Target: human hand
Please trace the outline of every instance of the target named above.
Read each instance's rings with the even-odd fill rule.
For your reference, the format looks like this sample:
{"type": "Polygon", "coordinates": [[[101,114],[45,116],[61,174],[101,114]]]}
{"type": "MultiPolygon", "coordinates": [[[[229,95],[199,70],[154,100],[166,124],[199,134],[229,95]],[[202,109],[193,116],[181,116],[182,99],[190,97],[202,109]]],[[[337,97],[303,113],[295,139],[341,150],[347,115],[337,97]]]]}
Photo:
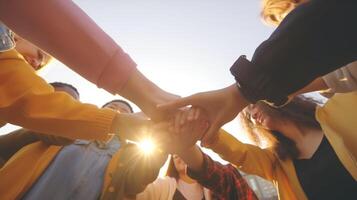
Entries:
{"type": "Polygon", "coordinates": [[[46,144],[51,145],[64,146],[72,144],[74,141],[75,140],[59,136],[44,134],[40,133],[30,132],[32,134],[39,140],[40,140],[46,144]]]}
{"type": "Polygon", "coordinates": [[[195,145],[198,140],[201,139],[208,127],[208,123],[202,114],[201,109],[197,108],[191,108],[189,109],[181,110],[177,112],[173,118],[168,122],[161,122],[154,125],[152,132],[156,135],[156,139],[160,148],[169,153],[179,154],[191,147],[195,145]],[[192,119],[191,121],[187,121],[188,118],[192,119]]]}
{"type": "Polygon", "coordinates": [[[126,140],[126,139],[134,141],[138,141],[147,136],[149,128],[153,125],[153,122],[144,115],[140,113],[129,114],[127,113],[118,113],[114,119],[113,124],[114,133],[117,134],[121,141],[122,140],[126,140]]]}
{"type": "MultiPolygon", "coordinates": [[[[226,123],[234,119],[237,115],[248,103],[240,93],[235,85],[231,85],[231,86],[218,90],[199,93],[167,103],[162,104],[158,106],[159,112],[166,113],[164,112],[171,113],[179,108],[190,105],[201,108],[207,113],[207,116],[210,123],[209,128],[205,135],[203,136],[202,141],[203,145],[206,146],[210,144],[216,136],[218,134],[218,130],[226,123]]],[[[194,119],[187,117],[188,121],[192,121],[194,119]]]]}

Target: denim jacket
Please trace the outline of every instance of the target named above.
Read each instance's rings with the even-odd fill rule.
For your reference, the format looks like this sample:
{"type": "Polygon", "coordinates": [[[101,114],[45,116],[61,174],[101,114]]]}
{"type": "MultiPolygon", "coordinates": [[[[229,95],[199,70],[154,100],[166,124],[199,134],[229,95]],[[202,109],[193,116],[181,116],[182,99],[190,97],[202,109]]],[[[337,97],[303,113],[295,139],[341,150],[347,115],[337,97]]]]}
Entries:
{"type": "Polygon", "coordinates": [[[2,52],[10,50],[14,48],[15,46],[15,42],[13,38],[13,32],[9,29],[8,29],[6,25],[4,25],[1,21],[0,23],[0,52],[2,52]]]}

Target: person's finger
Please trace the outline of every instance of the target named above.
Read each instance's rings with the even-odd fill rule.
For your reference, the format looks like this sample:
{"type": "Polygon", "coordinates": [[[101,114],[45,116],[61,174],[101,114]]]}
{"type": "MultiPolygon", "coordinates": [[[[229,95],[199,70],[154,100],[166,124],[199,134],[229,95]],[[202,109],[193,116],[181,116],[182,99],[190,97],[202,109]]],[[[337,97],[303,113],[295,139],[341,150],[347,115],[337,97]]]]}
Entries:
{"type": "Polygon", "coordinates": [[[213,140],[221,127],[224,124],[217,120],[215,121],[214,122],[210,124],[209,128],[205,135],[204,135],[202,139],[202,143],[205,147],[206,146],[210,145],[213,141],[213,140]]]}
{"type": "Polygon", "coordinates": [[[172,119],[171,119],[169,124],[168,131],[171,133],[173,133],[175,129],[174,130],[175,118],[174,118],[172,119]]]}
{"type": "Polygon", "coordinates": [[[180,132],[179,136],[182,138],[186,137],[188,136],[189,138],[191,134],[195,125],[195,122],[188,122],[183,125],[185,126],[181,126],[180,132]]]}
{"type": "Polygon", "coordinates": [[[195,127],[193,131],[197,134],[199,134],[199,139],[202,140],[202,139],[204,136],[204,135],[208,130],[209,126],[209,122],[206,120],[201,120],[203,119],[199,120],[198,119],[198,124],[199,122],[198,126],[195,127]]]}
{"type": "Polygon", "coordinates": [[[152,135],[151,137],[154,139],[158,146],[160,146],[167,143],[171,140],[172,136],[171,137],[171,132],[168,132],[169,126],[170,128],[170,123],[168,122],[163,122],[154,125],[152,131],[151,129],[152,135]]]}
{"type": "Polygon", "coordinates": [[[180,123],[182,112],[183,111],[180,111],[176,113],[175,118],[174,127],[174,131],[177,135],[179,133],[180,129],[180,123]]]}
{"type": "Polygon", "coordinates": [[[196,108],[194,115],[194,120],[196,120],[200,117],[201,113],[201,109],[200,108],[196,108]]]}
{"type": "Polygon", "coordinates": [[[147,132],[148,135],[145,137],[153,138],[155,140],[160,141],[170,137],[170,133],[168,132],[169,124],[168,122],[161,122],[156,124],[155,124],[151,127],[150,131],[147,132]]]}
{"type": "Polygon", "coordinates": [[[173,110],[189,105],[194,105],[196,102],[196,95],[193,95],[186,97],[172,101],[157,105],[157,109],[160,111],[168,111],[173,110]]]}
{"type": "Polygon", "coordinates": [[[155,131],[161,131],[166,130],[164,131],[168,130],[168,129],[170,125],[170,123],[168,122],[159,122],[157,123],[156,123],[152,125],[152,129],[155,131]]]}
{"type": "Polygon", "coordinates": [[[192,121],[193,120],[195,115],[196,109],[195,107],[191,107],[188,112],[189,112],[187,117],[186,121],[192,121]]]}
{"type": "Polygon", "coordinates": [[[190,110],[183,111],[181,116],[180,117],[180,127],[182,127],[185,123],[187,121],[189,114],[190,116],[190,111],[192,110],[188,109],[190,110]]]}

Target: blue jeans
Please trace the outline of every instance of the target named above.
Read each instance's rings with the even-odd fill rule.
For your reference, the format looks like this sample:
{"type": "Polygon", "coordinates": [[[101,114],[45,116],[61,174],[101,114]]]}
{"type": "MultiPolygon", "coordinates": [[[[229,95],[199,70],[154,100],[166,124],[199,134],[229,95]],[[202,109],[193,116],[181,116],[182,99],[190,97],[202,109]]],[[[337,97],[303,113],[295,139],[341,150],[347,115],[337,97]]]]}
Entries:
{"type": "Polygon", "coordinates": [[[15,42],[13,38],[13,34],[11,30],[6,27],[1,21],[0,23],[0,52],[2,52],[10,50],[14,48],[15,46],[15,42]]]}

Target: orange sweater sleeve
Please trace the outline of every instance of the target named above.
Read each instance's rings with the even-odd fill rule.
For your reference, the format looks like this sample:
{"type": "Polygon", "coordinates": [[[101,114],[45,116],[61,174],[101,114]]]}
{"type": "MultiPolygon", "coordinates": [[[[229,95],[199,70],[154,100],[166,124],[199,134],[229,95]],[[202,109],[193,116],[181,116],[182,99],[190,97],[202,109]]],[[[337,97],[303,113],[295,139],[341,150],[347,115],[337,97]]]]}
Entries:
{"type": "Polygon", "coordinates": [[[273,180],[273,166],[276,161],[276,157],[272,151],[268,149],[262,149],[254,145],[246,144],[241,142],[224,130],[220,129],[218,138],[209,148],[219,155],[225,160],[236,166],[241,170],[247,173],[254,174],[262,177],[269,180],[273,180]]]}
{"type": "Polygon", "coordinates": [[[24,127],[38,132],[62,136],[74,139],[78,138],[83,139],[92,139],[105,140],[110,138],[109,134],[112,122],[115,116],[115,112],[108,109],[100,109],[93,105],[80,103],[64,92],[54,92],[53,87],[46,83],[42,78],[35,74],[35,72],[14,49],[4,53],[0,53],[0,120],[24,127]]]}
{"type": "Polygon", "coordinates": [[[112,93],[120,93],[120,91],[127,81],[133,71],[134,72],[136,65],[132,59],[116,44],[114,40],[110,37],[85,13],[72,1],[60,0],[0,0],[0,20],[16,33],[33,43],[53,56],[88,80],[100,87],[112,93]]]}

